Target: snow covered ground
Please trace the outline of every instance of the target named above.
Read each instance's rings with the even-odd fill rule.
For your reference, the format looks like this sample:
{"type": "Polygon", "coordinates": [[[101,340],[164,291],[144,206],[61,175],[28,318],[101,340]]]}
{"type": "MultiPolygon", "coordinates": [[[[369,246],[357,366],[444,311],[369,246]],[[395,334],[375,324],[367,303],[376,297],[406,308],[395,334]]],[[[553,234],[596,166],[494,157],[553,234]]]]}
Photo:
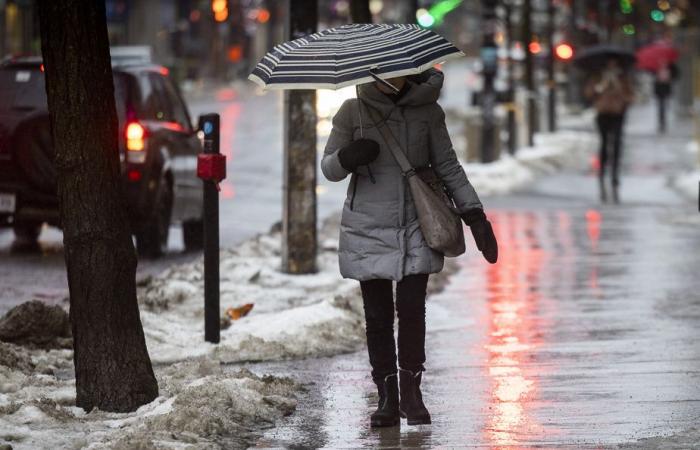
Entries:
{"type": "MultiPolygon", "coordinates": [[[[697,166],[693,169],[682,173],[676,174],[669,179],[669,185],[682,195],[697,204],[698,202],[700,175],[700,170],[697,166]]],[[[700,149],[700,146],[697,141],[689,141],[686,146],[686,151],[691,154],[697,156],[700,149]]]]}
{"type": "Polygon", "coordinates": [[[165,448],[180,449],[245,448],[256,431],[273,426],[276,420],[293,412],[296,406],[296,394],[301,387],[290,379],[271,376],[259,377],[244,369],[224,375],[220,362],[210,358],[197,358],[181,363],[155,368],[161,393],[157,399],[132,413],[109,413],[96,410],[87,413],[75,405],[75,379],[59,376],[72,366],[71,351],[31,351],[8,344],[0,344],[0,350],[5,354],[12,354],[16,363],[13,368],[0,364],[0,445],[9,444],[14,449],[156,449],[165,448]]]}
{"type": "Polygon", "coordinates": [[[470,181],[480,196],[500,195],[515,191],[526,187],[543,175],[552,173],[563,168],[581,167],[586,164],[597,145],[596,137],[592,133],[581,131],[560,131],[555,133],[542,133],[535,135],[535,146],[520,148],[513,157],[504,153],[499,160],[490,164],[470,163],[463,164],[470,181]]]}

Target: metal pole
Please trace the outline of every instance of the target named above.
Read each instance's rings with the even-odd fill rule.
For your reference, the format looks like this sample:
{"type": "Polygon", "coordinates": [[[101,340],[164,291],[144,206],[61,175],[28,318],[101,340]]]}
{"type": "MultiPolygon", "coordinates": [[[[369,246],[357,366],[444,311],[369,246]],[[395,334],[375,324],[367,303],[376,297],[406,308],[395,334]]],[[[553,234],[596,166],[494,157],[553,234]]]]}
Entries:
{"type": "Polygon", "coordinates": [[[549,53],[547,61],[548,83],[548,128],[550,132],[555,132],[557,127],[556,118],[556,95],[555,62],[555,43],[554,39],[555,27],[555,6],[553,1],[550,1],[548,8],[548,21],[549,53]]]}
{"type": "Polygon", "coordinates": [[[509,0],[504,1],[505,21],[505,44],[507,51],[507,60],[508,100],[507,120],[508,134],[508,150],[511,155],[515,153],[517,144],[517,129],[515,109],[515,88],[514,61],[511,54],[513,38],[512,19],[512,7],[509,0]]]}
{"type": "MultiPolygon", "coordinates": [[[[204,234],[204,300],[205,338],[206,342],[218,343],[220,339],[220,298],[219,275],[219,203],[217,183],[211,180],[204,180],[203,228],[204,234]]],[[[218,114],[207,114],[200,117],[200,128],[204,133],[203,153],[220,154],[220,118],[218,114]]]]}
{"type": "Polygon", "coordinates": [[[528,128],[527,132],[528,138],[528,146],[534,146],[534,133],[537,122],[537,116],[535,98],[534,75],[534,66],[533,55],[528,46],[532,40],[531,17],[532,9],[531,0],[524,0],[523,11],[523,41],[525,52],[525,80],[527,95],[527,118],[528,128]]]}
{"type": "Polygon", "coordinates": [[[495,41],[496,16],[495,9],[495,0],[482,0],[482,18],[483,38],[481,51],[483,83],[483,88],[481,97],[482,117],[482,137],[481,162],[491,162],[495,160],[496,132],[494,111],[495,103],[495,94],[494,83],[497,72],[497,47],[495,41]]]}
{"type": "MultiPolygon", "coordinates": [[[[317,209],[316,188],[316,127],[317,123],[316,106],[316,92],[312,90],[285,91],[284,112],[284,160],[282,256],[282,271],[296,275],[316,272],[317,233],[316,226],[317,209]]],[[[294,0],[289,2],[288,39],[295,39],[316,32],[318,18],[318,0],[294,0]]]]}

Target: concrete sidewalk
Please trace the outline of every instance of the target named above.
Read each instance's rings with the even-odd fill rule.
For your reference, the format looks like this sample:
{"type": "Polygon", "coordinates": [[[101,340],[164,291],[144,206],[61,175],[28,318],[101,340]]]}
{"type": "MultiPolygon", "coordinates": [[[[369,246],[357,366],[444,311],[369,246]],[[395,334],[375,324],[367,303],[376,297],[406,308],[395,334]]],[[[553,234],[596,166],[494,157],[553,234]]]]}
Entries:
{"type": "Polygon", "coordinates": [[[667,176],[691,163],[679,144],[690,137],[686,123],[672,124],[670,135],[659,137],[650,133],[651,105],[636,108],[629,114],[621,205],[599,204],[596,181],[589,168],[545,178],[528,192],[485,201],[502,249],[498,265],[489,266],[473,250],[458,260],[461,269],[443,292],[429,298],[427,353],[424,396],[434,418],[431,426],[370,430],[367,419],[376,402],[365,351],[333,358],[257,365],[254,371],[288,374],[307,383],[308,393],[301,399],[297,412],[259,441],[257,447],[393,448],[518,447],[599,447],[618,446],[700,448],[696,426],[700,421],[700,283],[695,271],[700,263],[700,223],[694,205],[685,202],[665,186],[667,176]]]}

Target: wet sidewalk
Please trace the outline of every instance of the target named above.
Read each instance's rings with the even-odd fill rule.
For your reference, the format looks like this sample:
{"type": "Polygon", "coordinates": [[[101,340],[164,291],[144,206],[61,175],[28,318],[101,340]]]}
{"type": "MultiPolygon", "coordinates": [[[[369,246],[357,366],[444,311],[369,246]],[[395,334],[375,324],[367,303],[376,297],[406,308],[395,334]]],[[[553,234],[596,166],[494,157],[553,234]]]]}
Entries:
{"type": "Polygon", "coordinates": [[[371,430],[367,419],[377,401],[365,351],[331,358],[259,365],[254,371],[286,373],[309,384],[296,412],[258,442],[257,447],[318,448],[442,448],[603,447],[627,444],[653,448],[671,440],[636,441],[645,438],[674,435],[680,449],[700,445],[687,432],[700,422],[700,254],[700,222],[695,208],[666,188],[666,176],[689,165],[692,158],[682,150],[690,129],[679,125],[671,135],[656,138],[645,124],[651,111],[648,107],[632,111],[627,138],[621,205],[600,204],[595,177],[587,169],[546,178],[528,192],[485,201],[502,249],[498,265],[488,266],[473,250],[458,260],[461,268],[444,291],[431,297],[428,304],[427,371],[424,378],[424,397],[433,417],[433,425],[371,430]]]}

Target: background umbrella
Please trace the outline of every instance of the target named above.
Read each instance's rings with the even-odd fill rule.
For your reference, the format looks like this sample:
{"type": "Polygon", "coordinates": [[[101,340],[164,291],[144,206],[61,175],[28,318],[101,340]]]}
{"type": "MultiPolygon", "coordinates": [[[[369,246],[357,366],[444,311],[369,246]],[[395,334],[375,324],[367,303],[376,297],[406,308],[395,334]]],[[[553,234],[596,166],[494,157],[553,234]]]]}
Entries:
{"type": "Polygon", "coordinates": [[[352,24],[326,30],[278,45],[266,54],[248,78],[266,89],[337,89],[347,86],[370,82],[377,77],[383,79],[420,73],[438,63],[452,58],[464,56],[462,52],[444,38],[430,30],[423,29],[416,25],[394,24],[352,24]]]}
{"type": "Polygon", "coordinates": [[[574,62],[576,66],[584,70],[593,71],[603,69],[610,58],[616,59],[623,69],[631,68],[635,63],[636,59],[633,53],[621,47],[610,45],[598,45],[589,47],[580,51],[574,62]]]}
{"type": "Polygon", "coordinates": [[[640,69],[656,72],[664,66],[675,62],[679,56],[678,50],[669,44],[664,42],[658,42],[639,49],[636,54],[637,58],[637,67],[640,69]]]}

